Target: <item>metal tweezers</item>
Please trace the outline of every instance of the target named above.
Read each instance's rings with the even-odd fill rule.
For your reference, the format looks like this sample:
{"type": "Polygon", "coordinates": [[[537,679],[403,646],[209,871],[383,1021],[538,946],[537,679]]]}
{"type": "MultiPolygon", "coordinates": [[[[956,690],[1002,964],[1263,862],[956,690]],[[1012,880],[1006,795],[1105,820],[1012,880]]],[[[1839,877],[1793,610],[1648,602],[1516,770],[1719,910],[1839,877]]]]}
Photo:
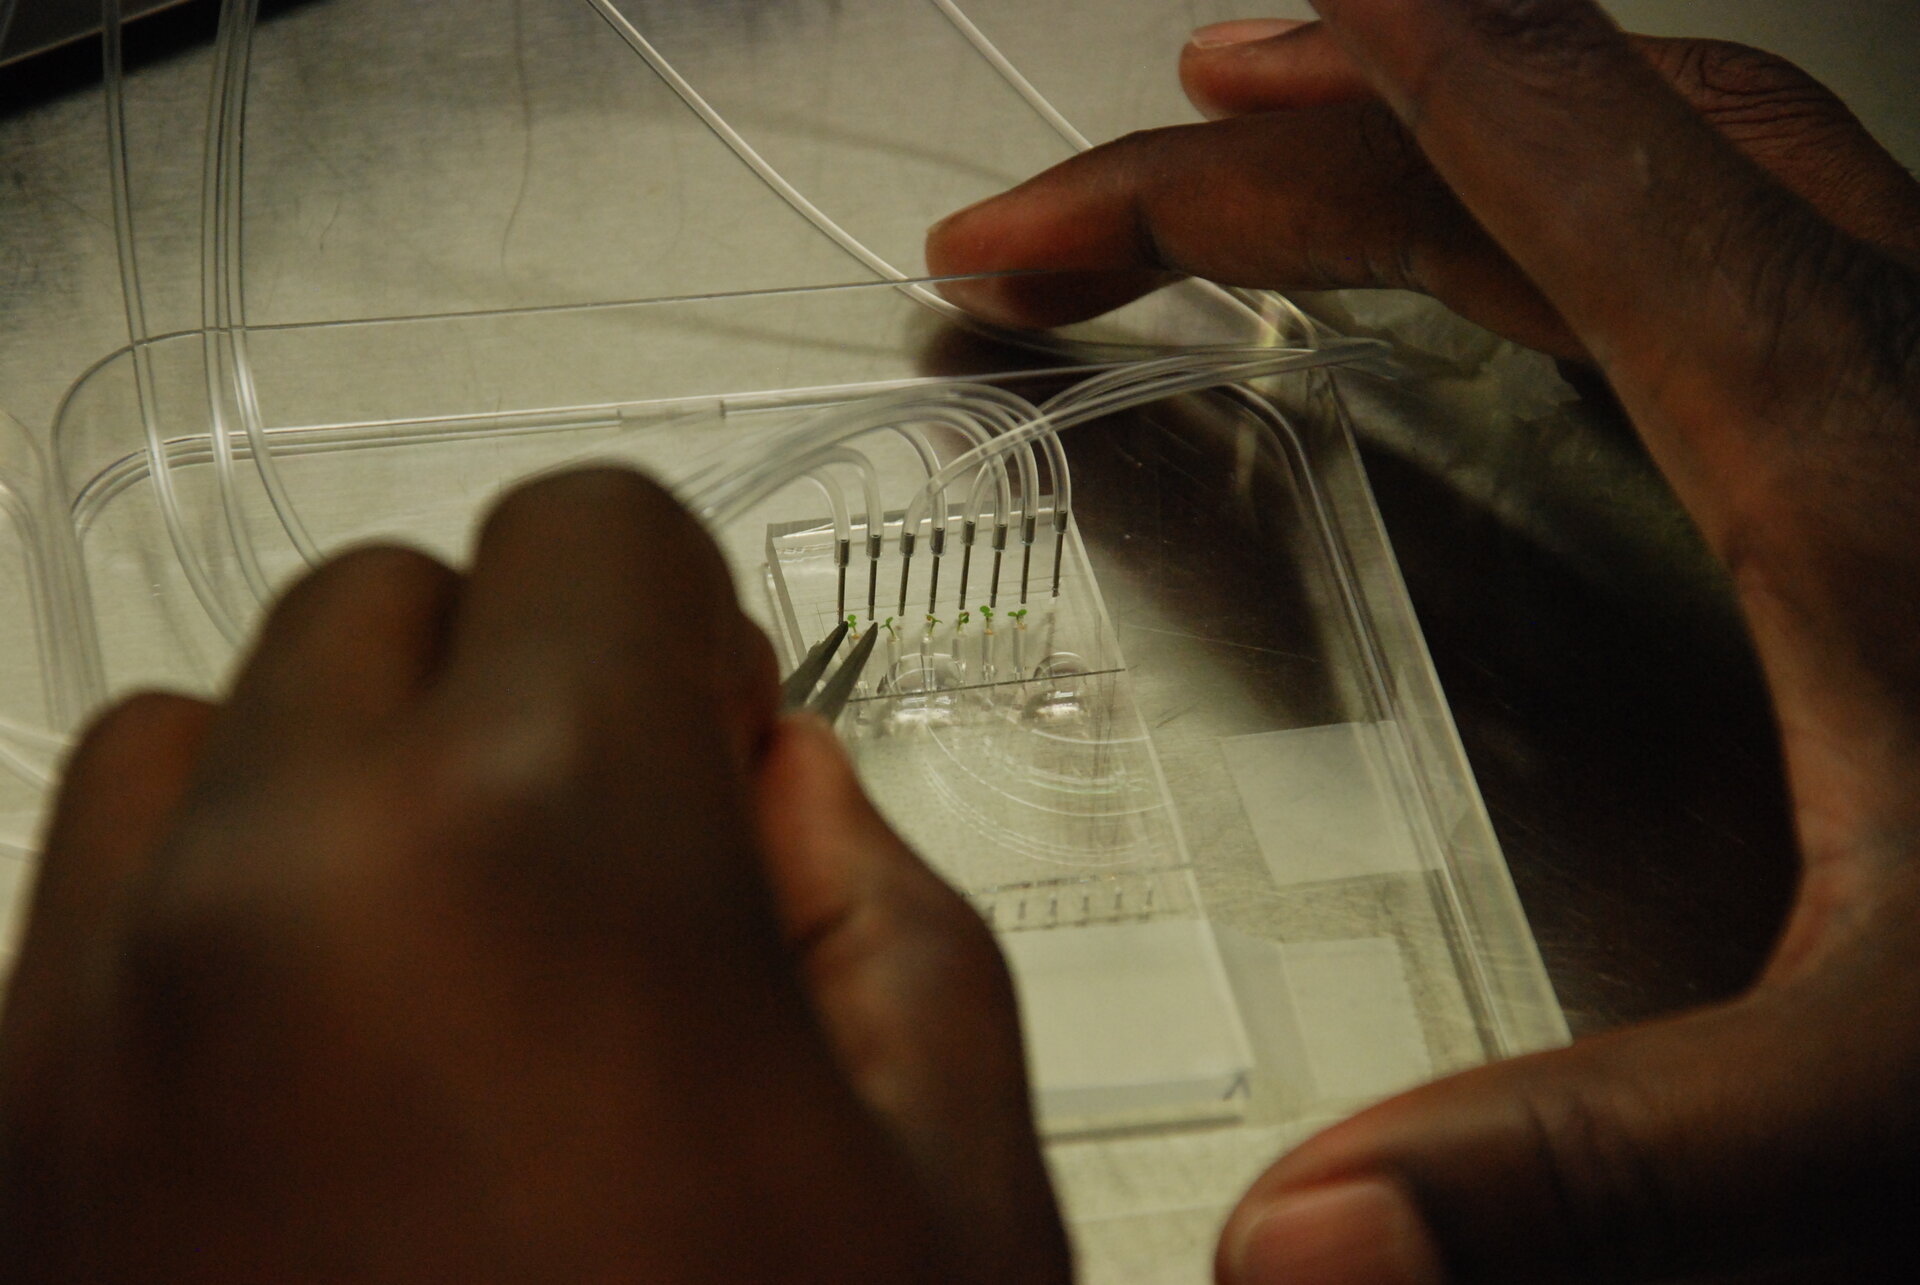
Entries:
{"type": "Polygon", "coordinates": [[[834,724],[843,711],[876,645],[880,627],[872,624],[845,662],[823,683],[822,677],[850,630],[849,622],[842,620],[832,632],[813,647],[782,684],[782,707],[787,710],[804,709],[834,724]]]}

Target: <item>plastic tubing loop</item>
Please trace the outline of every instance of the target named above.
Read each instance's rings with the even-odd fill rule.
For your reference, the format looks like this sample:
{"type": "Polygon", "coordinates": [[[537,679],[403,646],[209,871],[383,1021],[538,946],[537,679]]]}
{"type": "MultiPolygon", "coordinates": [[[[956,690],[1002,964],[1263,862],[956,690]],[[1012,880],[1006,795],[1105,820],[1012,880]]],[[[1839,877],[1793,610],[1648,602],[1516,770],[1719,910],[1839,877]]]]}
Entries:
{"type": "Polygon", "coordinates": [[[806,477],[821,491],[829,505],[836,542],[843,547],[851,543],[850,517],[843,490],[829,472],[823,468],[810,472],[806,477]]]}
{"type": "MultiPolygon", "coordinates": [[[[1384,352],[1384,346],[1374,341],[1350,340],[1313,350],[1250,349],[1232,353],[1188,354],[1144,363],[1099,375],[1053,399],[1051,411],[1041,412],[1016,427],[948,462],[925,486],[910,511],[921,511],[956,478],[1047,435],[1128,408],[1179,394],[1384,352]]],[[[696,498],[696,508],[713,521],[729,521],[785,484],[783,480],[809,468],[819,452],[854,436],[905,418],[937,418],[941,409],[973,400],[1004,407],[1022,400],[987,384],[953,384],[935,393],[919,388],[886,395],[854,406],[835,408],[788,437],[767,465],[711,487],[696,498]]]]}
{"type": "MultiPolygon", "coordinates": [[[[690,507],[711,521],[728,522],[785,485],[787,479],[810,470],[820,458],[851,438],[897,424],[913,422],[951,424],[965,432],[972,422],[953,407],[953,390],[962,387],[1002,403],[1012,395],[984,386],[947,385],[937,391],[915,388],[874,396],[850,405],[833,407],[783,437],[776,447],[748,468],[692,490],[688,498],[690,507]]],[[[930,489],[935,496],[943,492],[951,477],[930,489]]]]}
{"type": "MultiPolygon", "coordinates": [[[[318,544],[307,531],[275,462],[265,433],[247,334],[241,237],[246,106],[252,43],[260,0],[226,0],[220,44],[225,55],[216,63],[218,130],[211,110],[206,185],[203,191],[203,325],[218,340],[224,366],[209,360],[208,378],[224,374],[254,465],[282,528],[304,561],[312,566],[321,560],[318,544]]],[[[230,437],[217,417],[217,461],[220,466],[223,498],[230,506],[229,525],[251,588],[262,601],[272,591],[259,571],[252,538],[237,510],[231,492],[230,437]]],[[[219,418],[224,406],[217,392],[210,388],[210,403],[219,418]]]]}
{"type": "Polygon", "coordinates": [[[103,85],[110,156],[109,174],[117,253],[137,398],[155,497],[170,543],[187,581],[218,632],[232,645],[240,646],[245,633],[216,591],[210,573],[188,536],[171,472],[171,464],[156,415],[156,391],[132,210],[126,134],[121,0],[102,0],[103,85]]]}
{"type": "MultiPolygon", "coordinates": [[[[961,514],[963,520],[977,522],[984,494],[990,485],[993,489],[993,514],[996,522],[1005,522],[1011,509],[1011,490],[1008,472],[1003,459],[994,468],[983,468],[977,472],[961,514]]],[[[975,422],[975,434],[967,436],[971,446],[981,446],[992,440],[995,433],[984,424],[975,422]]],[[[1020,421],[1009,414],[994,420],[1000,431],[1020,421]]],[[[944,525],[953,516],[942,495],[941,521],[944,525]]]]}
{"type": "MultiPolygon", "coordinates": [[[[862,488],[864,507],[863,523],[870,538],[884,523],[884,506],[877,474],[870,457],[845,446],[822,453],[814,467],[807,470],[807,475],[817,478],[830,468],[836,466],[853,468],[858,474],[862,488]]],[[[851,521],[837,516],[836,521],[846,521],[839,537],[851,540],[851,521]]],[[[844,499],[842,499],[840,512],[844,512],[844,499]]]]}
{"type": "MultiPolygon", "coordinates": [[[[974,455],[980,451],[991,451],[985,459],[1004,459],[1005,451],[992,451],[993,444],[1039,413],[1031,403],[1023,403],[1023,413],[1017,417],[999,412],[1010,408],[995,401],[980,403],[961,394],[954,399],[955,407],[965,407],[980,419],[974,423],[992,424],[995,430],[963,453],[974,455]]],[[[1020,471],[1020,517],[1023,522],[1031,513],[1041,484],[1031,446],[1014,454],[1014,462],[1020,471]]],[[[934,488],[931,482],[907,506],[901,528],[916,529],[934,488]]],[[[995,523],[1006,522],[1011,503],[998,503],[1000,496],[996,496],[995,523]]],[[[970,517],[979,516],[979,507],[971,495],[967,500],[970,517]]],[[[1004,463],[995,471],[1004,477],[1004,463]]],[[[979,478],[975,478],[975,493],[979,487],[979,478]]],[[[969,395],[976,386],[966,386],[969,395]]]]}
{"type": "Polygon", "coordinates": [[[257,602],[266,602],[272,592],[238,497],[229,409],[237,416],[257,472],[282,527],[308,565],[319,562],[319,552],[294,507],[266,441],[246,336],[241,243],[245,106],[253,35],[259,0],[226,0],[221,11],[213,89],[210,95],[202,196],[202,327],[214,466],[229,535],[242,575],[257,602]]]}
{"type": "MultiPolygon", "coordinates": [[[[1031,419],[1038,411],[1032,403],[1016,395],[991,386],[976,386],[976,388],[991,388],[994,395],[986,398],[975,391],[963,392],[955,401],[975,414],[997,434],[1006,432],[1031,419]]],[[[1032,445],[1021,446],[1015,462],[1021,476],[1022,494],[1021,512],[1024,517],[1031,513],[1032,506],[1039,496],[1038,469],[1032,445]]],[[[1065,462],[1056,441],[1049,450],[1049,475],[1052,482],[1065,471],[1065,462]]]]}
{"type": "MultiPolygon", "coordinates": [[[[952,429],[976,447],[1038,413],[1026,399],[994,386],[955,383],[930,388],[922,386],[829,408],[759,450],[765,469],[778,469],[794,460],[793,452],[812,442],[833,443],[874,431],[889,430],[901,433],[916,448],[929,478],[940,469],[939,460],[916,425],[935,424],[952,429]]],[[[716,463],[681,481],[680,489],[690,495],[689,506],[702,510],[707,502],[703,497],[741,485],[750,485],[757,470],[724,474],[716,463]]],[[[996,520],[1004,520],[1013,506],[1005,461],[997,457],[985,476],[996,484],[996,520]]],[[[1037,494],[1037,464],[1028,445],[1016,457],[1026,496],[1037,494]]],[[[903,522],[902,533],[917,532],[924,509],[903,522]]],[[[978,512],[979,486],[977,482],[969,511],[978,512]]]]}
{"type": "Polygon", "coordinates": [[[241,108],[236,82],[243,82],[251,29],[251,4],[226,0],[220,10],[214,71],[208,102],[202,177],[201,234],[201,282],[203,369],[210,417],[210,444],[217,488],[230,542],[243,577],[256,601],[264,601],[271,592],[239,499],[235,476],[229,392],[235,395],[234,411],[238,411],[238,356],[228,310],[227,252],[238,231],[229,194],[239,188],[238,160],[241,108]]]}
{"type": "MultiPolygon", "coordinates": [[[[1024,399],[988,385],[958,384],[950,388],[949,404],[975,417],[974,425],[998,430],[985,441],[979,441],[966,455],[976,455],[1038,413],[1037,409],[1024,399]]],[[[1020,511],[1023,521],[1032,515],[1038,495],[1038,468],[1030,444],[1020,444],[1014,458],[1021,478],[1020,511]]],[[[910,501],[905,511],[903,529],[916,530],[928,504],[945,492],[945,483],[936,486],[931,483],[910,501]]],[[[1005,522],[1010,508],[1003,493],[996,508],[996,524],[1005,522]]],[[[979,483],[977,478],[974,496],[970,496],[968,516],[978,515],[977,498],[979,483]]],[[[1005,453],[995,451],[983,459],[997,458],[1005,453]]]]}
{"type": "Polygon", "coordinates": [[[1197,362],[1188,358],[1170,359],[1180,366],[1166,370],[1167,362],[1145,363],[1150,367],[1163,367],[1140,378],[1098,377],[1100,386],[1093,395],[1071,399],[1064,409],[1056,407],[987,445],[954,458],[927,486],[924,493],[935,493],[953,478],[983,464],[990,453],[1012,449],[1021,443],[1120,411],[1176,395],[1327,364],[1348,357],[1385,352],[1385,346],[1369,340],[1352,340],[1310,351],[1276,352],[1267,349],[1238,361],[1197,362]]]}
{"type": "MultiPolygon", "coordinates": [[[[931,477],[939,469],[939,460],[923,428],[917,425],[898,424],[891,426],[893,431],[907,442],[914,450],[926,476],[931,477]]],[[[903,547],[910,544],[912,536],[917,535],[917,524],[903,523],[900,536],[903,547]]]]}

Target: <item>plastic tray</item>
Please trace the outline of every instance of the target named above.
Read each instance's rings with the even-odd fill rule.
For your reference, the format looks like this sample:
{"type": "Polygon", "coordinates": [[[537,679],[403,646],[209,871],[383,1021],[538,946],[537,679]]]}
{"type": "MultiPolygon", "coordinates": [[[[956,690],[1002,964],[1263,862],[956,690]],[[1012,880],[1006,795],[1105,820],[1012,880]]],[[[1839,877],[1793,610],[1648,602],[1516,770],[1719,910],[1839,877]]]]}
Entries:
{"type": "MultiPolygon", "coordinates": [[[[270,23],[234,3],[194,96],[162,70],[108,85],[117,233],[132,343],[78,377],[49,429],[47,462],[11,423],[0,500],[0,866],[17,884],[62,741],[103,701],[140,685],[216,691],[261,604],[314,557],[360,539],[402,539],[458,560],[487,501],[519,478],[577,461],[621,460],[655,471],[697,503],[793,449],[794,433],[885,399],[936,399],[963,382],[1036,405],[1092,379],[1142,380],[1170,352],[1266,374],[1126,407],[1062,435],[1074,485],[1057,601],[1044,533],[1025,601],[1010,589],[995,633],[925,604],[927,551],[907,576],[915,607],[898,618],[844,729],[881,806],[999,929],[1020,983],[1049,1153],[1089,1281],[1202,1281],[1217,1222],[1248,1180],[1287,1144],[1349,1109],[1436,1074],[1565,1039],[1565,1030],[1455,735],[1355,455],[1341,388],[1378,364],[1277,300],[1189,286],[1074,334],[1020,343],[959,322],[911,271],[926,222],[1068,153],[1074,132],[1029,81],[993,58],[1018,11],[891,3],[550,5],[529,12],[499,50],[457,75],[434,61],[444,12],[348,0],[297,7],[270,23]],[[504,107],[475,89],[513,76],[504,107]]],[[[791,659],[827,623],[836,525],[820,486],[799,478],[712,509],[744,601],[791,659]]],[[[926,470],[890,422],[843,445],[870,464],[881,504],[852,504],[855,544],[879,533],[881,598],[896,594],[901,526],[926,470]]],[[[1059,479],[1012,486],[1048,531],[1059,479]]],[[[930,425],[924,443],[943,462],[969,447],[951,426],[930,425]]]]}

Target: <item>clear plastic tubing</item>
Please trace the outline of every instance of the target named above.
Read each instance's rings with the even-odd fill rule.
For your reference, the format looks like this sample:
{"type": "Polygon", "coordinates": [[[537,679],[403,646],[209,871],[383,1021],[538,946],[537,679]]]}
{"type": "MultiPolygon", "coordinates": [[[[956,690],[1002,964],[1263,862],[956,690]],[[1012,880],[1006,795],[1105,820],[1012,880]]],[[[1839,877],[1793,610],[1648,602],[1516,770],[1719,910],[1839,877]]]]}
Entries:
{"type": "MultiPolygon", "coordinates": [[[[995,396],[980,396],[978,390],[987,386],[954,385],[947,390],[949,403],[964,416],[947,421],[978,448],[1038,413],[1031,403],[1003,390],[994,389],[995,396]]],[[[997,587],[999,559],[1004,550],[1011,500],[1004,463],[996,467],[983,467],[978,473],[963,516],[963,559],[960,596],[962,608],[971,571],[971,554],[977,531],[983,488],[990,477],[997,482],[992,540],[996,555],[995,582],[997,587]]],[[[919,493],[903,516],[901,542],[900,611],[904,613],[914,542],[928,502],[938,502],[933,538],[935,557],[943,556],[949,510],[944,491],[919,493]]],[[[1030,447],[1025,447],[1015,457],[1022,476],[1021,506],[1024,532],[1033,530],[1032,508],[1038,493],[1038,470],[1030,447]]],[[[937,601],[940,564],[936,562],[929,576],[928,615],[933,615],[937,601]]],[[[1049,464],[1056,479],[1064,462],[1057,466],[1049,464]]]]}
{"type": "MultiPolygon", "coordinates": [[[[921,385],[831,407],[762,446],[746,468],[717,476],[719,465],[711,465],[678,484],[687,505],[710,520],[723,521],[738,516],[816,465],[826,452],[867,433],[928,424],[949,427],[975,444],[970,455],[993,441],[996,430],[1003,433],[1031,420],[1038,412],[1031,402],[991,385],[956,382],[932,387],[921,385]]],[[[1003,451],[986,453],[991,466],[985,471],[996,485],[996,515],[1002,522],[1013,507],[1003,451]]],[[[1015,460],[1026,496],[1038,494],[1038,469],[1030,441],[1016,443],[1015,460]]],[[[1065,462],[1056,442],[1050,449],[1049,467],[1065,479],[1065,462]]],[[[926,507],[946,491],[946,482],[930,490],[914,517],[924,521],[926,507]]],[[[977,480],[970,507],[977,513],[981,482],[977,480]]]]}
{"type": "MultiPolygon", "coordinates": [[[[899,424],[893,426],[893,431],[903,438],[917,453],[924,473],[929,477],[938,471],[939,461],[924,431],[918,426],[899,424]]],[[[904,617],[906,610],[906,596],[917,527],[903,523],[900,538],[902,561],[898,614],[904,617]]],[[[940,499],[943,509],[946,501],[943,492],[940,499]]],[[[943,548],[944,538],[934,541],[943,548]]]]}
{"type": "Polygon", "coordinates": [[[172,477],[170,461],[155,418],[156,395],[149,348],[150,338],[139,271],[131,201],[126,136],[121,4],[118,0],[102,0],[103,72],[110,158],[109,173],[120,274],[138,401],[146,441],[149,471],[169,541],[190,585],[215,628],[231,645],[240,646],[245,632],[215,590],[209,571],[188,537],[172,477]]]}
{"type": "MultiPolygon", "coordinates": [[[[840,466],[853,468],[859,476],[864,498],[863,524],[867,532],[866,545],[868,561],[868,614],[871,619],[876,605],[878,568],[883,536],[885,513],[877,473],[869,456],[842,445],[821,454],[817,468],[808,471],[816,475],[826,468],[840,466]]],[[[840,592],[838,605],[844,613],[845,561],[840,564],[840,592]]],[[[849,522],[842,547],[850,545],[851,531],[849,522]]]]}
{"type": "Polygon", "coordinates": [[[234,475],[234,456],[227,388],[240,397],[239,354],[228,310],[228,291],[236,285],[226,278],[226,255],[239,231],[230,221],[229,192],[238,190],[238,146],[243,109],[237,83],[244,84],[244,75],[236,75],[236,61],[244,68],[253,17],[251,3],[226,0],[220,11],[213,85],[208,101],[201,209],[202,337],[212,453],[217,487],[237,565],[256,601],[264,602],[271,592],[242,509],[234,475]]]}
{"type": "MultiPolygon", "coordinates": [[[[1073,508],[1073,475],[1068,468],[1068,456],[1060,444],[1060,435],[1049,431],[1039,441],[1046,454],[1046,471],[1052,491],[1052,525],[1054,529],[1054,595],[1060,594],[1060,554],[1068,536],[1068,518],[1073,508]]],[[[1021,496],[1020,515],[1020,600],[1027,600],[1027,575],[1033,566],[1033,537],[1037,528],[1037,518],[1033,512],[1033,499],[1039,498],[1039,490],[1032,488],[1021,496]]],[[[1025,446],[1023,453],[1023,469],[1031,474],[1033,447],[1025,446]]],[[[994,586],[998,589],[998,573],[994,586]]]]}
{"type": "MultiPolygon", "coordinates": [[[[322,553],[301,519],[267,442],[250,353],[245,307],[242,224],[244,130],[252,44],[260,0],[225,0],[216,56],[215,91],[210,100],[209,141],[203,192],[203,329],[225,359],[233,402],[257,472],[281,526],[308,565],[318,564],[322,553]]],[[[229,435],[221,418],[224,411],[216,390],[210,388],[210,403],[214,410],[223,499],[230,505],[230,528],[244,571],[257,597],[265,597],[249,530],[232,511],[229,435]]],[[[209,353],[208,376],[210,383],[222,364],[209,353]]]]}
{"type": "Polygon", "coordinates": [[[843,489],[825,468],[817,468],[806,476],[821,492],[828,503],[837,545],[844,549],[851,544],[851,520],[843,489]]]}
{"type": "MultiPolygon", "coordinates": [[[[978,422],[954,405],[953,391],[962,387],[973,393],[984,392],[997,403],[1010,395],[983,385],[955,385],[935,389],[915,388],[868,398],[851,404],[833,407],[793,430],[748,467],[696,490],[689,497],[690,508],[713,521],[730,521],[786,485],[789,480],[810,470],[819,460],[852,438],[905,423],[949,424],[966,433],[978,422]]],[[[932,496],[940,495],[953,478],[951,474],[937,486],[930,486],[932,496]]],[[[965,454],[984,458],[978,446],[965,454]]]]}
{"type": "Polygon", "coordinates": [[[64,737],[8,719],[0,718],[0,765],[31,785],[42,788],[50,785],[54,772],[54,763],[68,750],[68,740],[64,737]]]}
{"type": "Polygon", "coordinates": [[[1056,407],[983,447],[978,447],[953,459],[927,485],[919,502],[927,495],[936,494],[954,478],[986,463],[993,453],[1011,450],[1023,443],[1128,409],[1180,394],[1327,364],[1342,358],[1382,353],[1386,347],[1374,341],[1356,340],[1332,344],[1317,350],[1277,353],[1270,350],[1237,361],[1184,358],[1171,359],[1178,367],[1167,370],[1168,362],[1146,363],[1162,369],[1137,379],[1102,377],[1094,395],[1071,398],[1064,409],[1056,407]]]}
{"type": "MultiPolygon", "coordinates": [[[[1028,401],[991,385],[956,383],[938,392],[942,406],[961,413],[963,419],[944,419],[975,442],[975,451],[1032,419],[1039,411],[1028,401]]],[[[1020,475],[1022,516],[1030,515],[1039,487],[1037,463],[1030,444],[1023,444],[1014,459],[1020,475]]],[[[916,529],[932,496],[923,494],[905,511],[905,529],[916,529]]],[[[1003,521],[1010,508],[1010,495],[1003,491],[997,515],[1003,521]]],[[[1064,469],[1063,458],[1057,466],[1050,455],[1050,469],[1064,469]]],[[[979,512],[970,500],[972,512],[979,512]]]]}
{"type": "MultiPolygon", "coordinates": [[[[831,452],[818,467],[805,476],[828,497],[828,506],[833,512],[833,564],[839,575],[839,591],[834,597],[841,616],[847,614],[847,564],[852,558],[852,520],[847,511],[847,496],[829,469],[835,465],[842,465],[860,474],[860,490],[866,494],[866,514],[864,518],[868,532],[868,561],[877,568],[879,564],[874,546],[874,521],[885,521],[885,512],[879,498],[879,477],[874,471],[874,461],[853,448],[842,448],[831,452]]],[[[876,572],[869,570],[867,580],[871,591],[876,572]]]]}

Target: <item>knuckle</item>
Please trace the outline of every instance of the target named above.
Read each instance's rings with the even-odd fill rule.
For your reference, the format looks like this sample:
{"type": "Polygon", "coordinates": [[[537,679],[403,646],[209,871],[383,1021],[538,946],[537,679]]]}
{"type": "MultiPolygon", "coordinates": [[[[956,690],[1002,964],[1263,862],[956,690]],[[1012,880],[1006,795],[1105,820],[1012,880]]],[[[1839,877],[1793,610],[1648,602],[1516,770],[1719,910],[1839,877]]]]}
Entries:
{"type": "Polygon", "coordinates": [[[82,745],[87,746],[130,738],[140,740],[153,733],[170,730],[183,722],[202,718],[213,708],[209,702],[180,694],[156,690],[138,691],[123,698],[97,717],[82,738],[82,745]]]}
{"type": "Polygon", "coordinates": [[[518,484],[498,500],[489,519],[488,527],[512,527],[529,522],[540,523],[554,517],[573,522],[579,514],[614,512],[667,531],[693,527],[691,516],[663,486],[635,470],[609,465],[597,465],[546,474],[518,484]]]}
{"type": "Polygon", "coordinates": [[[597,712],[606,706],[582,691],[526,704],[500,717],[472,721],[450,733],[433,752],[430,777],[440,785],[441,814],[455,824],[472,819],[499,833],[509,833],[553,817],[578,804],[583,785],[591,779],[607,753],[597,712]]]}
{"type": "MultiPolygon", "coordinates": [[[[1837,435],[1853,447],[1878,439],[1905,455],[1915,407],[1920,407],[1920,276],[1855,240],[1835,234],[1828,236],[1831,252],[1801,267],[1802,292],[1813,301],[1795,316],[1814,322],[1812,340],[1802,341],[1822,359],[1827,376],[1819,390],[1827,414],[1806,416],[1822,428],[1829,446],[1837,435]]],[[[1816,382],[1803,375],[1782,391],[1803,402],[1816,382]]]]}
{"type": "Polygon", "coordinates": [[[303,620],[326,612],[341,601],[357,599],[371,593],[385,597],[427,595],[439,592],[455,574],[442,563],[419,550],[397,545],[373,544],[348,550],[328,559],[292,586],[274,607],[273,617],[280,620],[303,620]]]}
{"type": "Polygon", "coordinates": [[[369,544],[344,551],[324,564],[319,574],[350,583],[370,582],[406,586],[438,584],[453,573],[444,564],[420,550],[401,545],[385,544],[369,544]]]}
{"type": "Polygon", "coordinates": [[[1624,1253],[1635,1259],[1631,1266],[1650,1273],[1664,1270],[1673,1264],[1684,1242],[1676,1204],[1652,1151],[1627,1124],[1643,1109],[1624,1082],[1609,1081],[1603,1089],[1587,1082],[1534,1087],[1522,1095],[1534,1149],[1533,1162],[1572,1261],[1617,1259],[1624,1253]],[[1622,1229],[1631,1229],[1632,1235],[1622,1240],[1622,1229]]]}
{"type": "Polygon", "coordinates": [[[1385,174],[1398,174],[1414,170],[1426,172],[1428,167],[1414,140],[1396,115],[1383,104],[1369,104],[1353,113],[1355,147],[1362,161],[1385,174]]]}
{"type": "Polygon", "coordinates": [[[1832,425],[1853,418],[1876,423],[1914,394],[1916,354],[1920,354],[1920,277],[1828,223],[1810,216],[1793,201],[1782,196],[1768,225],[1776,231],[1751,258],[1742,302],[1758,321],[1765,339],[1754,356],[1753,386],[1766,398],[1798,408],[1798,423],[1832,425]],[[1877,409],[1871,416],[1833,415],[1837,409],[1863,401],[1877,409]]]}
{"type": "Polygon", "coordinates": [[[1168,163],[1170,137],[1176,140],[1174,148],[1176,155],[1180,141],[1202,127],[1188,126],[1133,131],[1084,155],[1084,164],[1101,167],[1091,172],[1106,175],[1106,182],[1122,191],[1134,193],[1129,205],[1132,217],[1127,231],[1131,244],[1127,252],[1137,263],[1180,271],[1186,270],[1163,242],[1156,225],[1157,213],[1169,196],[1167,181],[1180,173],[1180,167],[1168,163]]]}
{"type": "Polygon", "coordinates": [[[81,737],[65,768],[69,776],[78,776],[103,763],[119,764],[124,758],[142,766],[152,758],[147,749],[157,742],[175,742],[204,726],[214,711],[214,705],[201,699],[163,691],[141,691],[125,697],[96,717],[81,737]]]}
{"type": "Polygon", "coordinates": [[[1134,215],[1126,234],[1133,243],[1131,254],[1137,261],[1158,267],[1179,267],[1160,240],[1160,231],[1154,227],[1154,210],[1160,197],[1160,184],[1155,178],[1166,172],[1162,160],[1162,135],[1151,129],[1140,129],[1108,143],[1108,157],[1123,186],[1130,186],[1140,195],[1131,205],[1134,215]]]}
{"type": "Polygon", "coordinates": [[[559,541],[572,531],[591,527],[602,538],[646,550],[645,572],[671,590],[715,597],[714,587],[730,583],[720,550],[696,517],[663,485],[629,468],[607,465],[570,469],[537,477],[516,486],[500,499],[484,523],[481,536],[482,561],[488,548],[559,541]]]}

